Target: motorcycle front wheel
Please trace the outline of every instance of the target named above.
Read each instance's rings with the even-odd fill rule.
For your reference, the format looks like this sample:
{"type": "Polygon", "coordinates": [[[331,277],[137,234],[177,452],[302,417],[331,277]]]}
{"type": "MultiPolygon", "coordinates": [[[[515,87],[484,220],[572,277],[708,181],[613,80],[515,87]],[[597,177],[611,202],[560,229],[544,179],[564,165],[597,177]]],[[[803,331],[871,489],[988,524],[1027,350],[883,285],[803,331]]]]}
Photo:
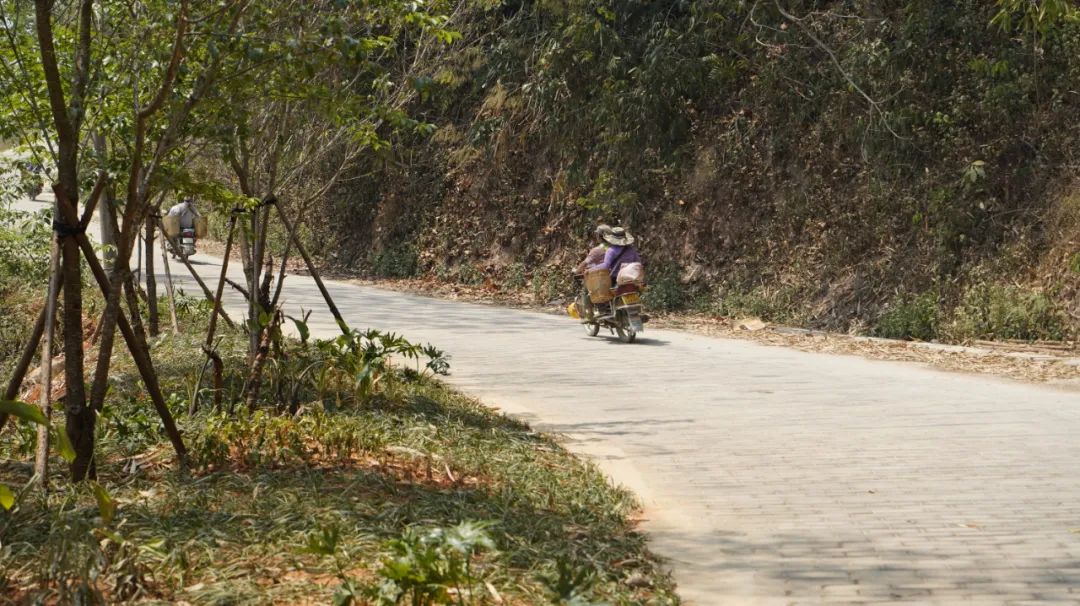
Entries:
{"type": "Polygon", "coordinates": [[[624,343],[633,343],[636,339],[637,334],[635,330],[628,326],[624,326],[621,324],[616,324],[615,329],[619,340],[624,343]]]}

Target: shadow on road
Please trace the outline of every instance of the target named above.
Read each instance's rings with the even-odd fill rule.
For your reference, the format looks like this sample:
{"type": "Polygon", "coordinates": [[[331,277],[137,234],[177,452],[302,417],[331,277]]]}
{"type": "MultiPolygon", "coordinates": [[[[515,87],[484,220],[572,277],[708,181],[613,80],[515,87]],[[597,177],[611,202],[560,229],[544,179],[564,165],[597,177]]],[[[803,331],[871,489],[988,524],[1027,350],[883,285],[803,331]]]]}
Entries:
{"type": "Polygon", "coordinates": [[[662,347],[671,344],[667,341],[658,339],[638,337],[632,344],[626,344],[621,342],[617,337],[611,336],[602,337],[607,344],[612,345],[636,346],[657,347],[662,347]]]}
{"type": "Polygon", "coordinates": [[[735,598],[749,587],[773,595],[787,595],[791,601],[814,603],[833,600],[862,602],[943,600],[947,602],[967,600],[980,596],[994,596],[994,602],[1004,603],[1014,600],[1073,600],[1071,590],[1080,580],[1076,559],[1022,557],[1009,543],[1009,537],[985,536],[983,540],[1000,546],[996,556],[977,558],[945,536],[927,537],[912,529],[908,535],[901,529],[896,541],[886,544],[867,539],[854,527],[849,535],[828,537],[785,531],[752,538],[738,532],[659,530],[653,536],[666,553],[675,554],[684,575],[700,574],[709,581],[694,589],[735,598]]]}

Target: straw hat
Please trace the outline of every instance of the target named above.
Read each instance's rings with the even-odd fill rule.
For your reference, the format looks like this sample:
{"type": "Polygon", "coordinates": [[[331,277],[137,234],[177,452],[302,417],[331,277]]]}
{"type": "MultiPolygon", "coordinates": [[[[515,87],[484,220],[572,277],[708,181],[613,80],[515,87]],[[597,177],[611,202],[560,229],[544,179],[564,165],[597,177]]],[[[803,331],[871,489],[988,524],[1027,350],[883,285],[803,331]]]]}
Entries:
{"type": "Polygon", "coordinates": [[[632,244],[635,240],[633,236],[622,227],[614,227],[601,235],[602,239],[609,244],[617,246],[627,246],[632,244]]]}

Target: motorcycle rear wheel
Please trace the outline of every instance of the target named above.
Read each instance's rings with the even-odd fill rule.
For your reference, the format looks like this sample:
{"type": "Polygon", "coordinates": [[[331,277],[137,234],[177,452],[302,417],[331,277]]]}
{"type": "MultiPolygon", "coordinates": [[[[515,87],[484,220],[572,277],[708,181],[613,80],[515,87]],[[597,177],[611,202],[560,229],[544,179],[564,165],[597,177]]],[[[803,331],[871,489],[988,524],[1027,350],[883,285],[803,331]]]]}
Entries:
{"type": "Polygon", "coordinates": [[[637,333],[629,326],[616,325],[615,328],[617,334],[620,341],[624,343],[633,343],[636,339],[637,333]]]}
{"type": "Polygon", "coordinates": [[[585,323],[583,324],[585,331],[588,336],[595,337],[599,333],[600,327],[599,323],[593,322],[591,323],[585,323]]]}

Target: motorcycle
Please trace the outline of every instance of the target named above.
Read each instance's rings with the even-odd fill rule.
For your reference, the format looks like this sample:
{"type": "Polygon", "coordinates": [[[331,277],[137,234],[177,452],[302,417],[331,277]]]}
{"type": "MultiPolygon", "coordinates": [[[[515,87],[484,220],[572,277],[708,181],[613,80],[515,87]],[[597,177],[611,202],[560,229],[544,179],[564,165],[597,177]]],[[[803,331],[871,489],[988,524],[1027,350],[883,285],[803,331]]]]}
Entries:
{"type": "MultiPolygon", "coordinates": [[[[643,285],[635,283],[620,284],[610,289],[608,293],[604,293],[602,288],[598,290],[595,286],[591,295],[584,276],[576,276],[583,284],[580,297],[570,308],[570,315],[578,318],[589,336],[597,336],[602,327],[617,335],[622,343],[633,343],[639,334],[644,331],[644,323],[648,321],[648,316],[643,313],[641,296],[644,289],[643,285]]],[[[605,271],[604,279],[610,279],[605,271]]]]}
{"type": "MultiPolygon", "coordinates": [[[[190,256],[195,254],[196,250],[196,230],[193,228],[182,228],[177,241],[179,248],[179,256],[186,259],[190,256]]],[[[174,253],[174,259],[178,255],[174,253]]]]}

